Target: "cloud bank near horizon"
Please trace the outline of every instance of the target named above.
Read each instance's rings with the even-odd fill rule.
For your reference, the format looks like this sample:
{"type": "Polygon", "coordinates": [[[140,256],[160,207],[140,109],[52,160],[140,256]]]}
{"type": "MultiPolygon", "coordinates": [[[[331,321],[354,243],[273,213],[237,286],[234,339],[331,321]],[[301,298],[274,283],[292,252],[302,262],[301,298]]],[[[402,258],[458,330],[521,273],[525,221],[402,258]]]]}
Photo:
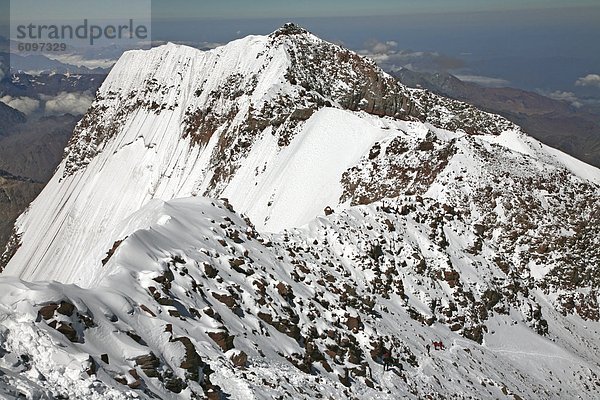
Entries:
{"type": "Polygon", "coordinates": [[[598,74],[589,74],[585,76],[578,79],[575,83],[576,86],[579,86],[596,87],[600,88],[600,75],[598,74]]]}

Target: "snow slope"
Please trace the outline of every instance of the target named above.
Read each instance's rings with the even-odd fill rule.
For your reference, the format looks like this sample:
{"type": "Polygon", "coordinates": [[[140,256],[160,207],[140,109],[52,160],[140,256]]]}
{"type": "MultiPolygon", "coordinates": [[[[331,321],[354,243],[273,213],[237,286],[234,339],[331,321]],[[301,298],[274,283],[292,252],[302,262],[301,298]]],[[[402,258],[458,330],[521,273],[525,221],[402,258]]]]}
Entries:
{"type": "Polygon", "coordinates": [[[549,164],[556,164],[566,168],[575,175],[585,180],[600,184],[600,169],[594,167],[558,150],[543,144],[536,140],[519,132],[511,131],[507,131],[497,136],[482,136],[485,140],[502,146],[514,151],[534,157],[549,164]]]}
{"type": "Polygon", "coordinates": [[[368,152],[374,143],[390,135],[373,121],[344,110],[325,108],[315,113],[289,145],[272,158],[259,151],[250,155],[223,194],[226,198],[231,199],[237,208],[249,216],[253,222],[265,230],[275,232],[291,227],[304,225],[322,213],[326,205],[337,206],[342,193],[341,178],[343,173],[358,162],[362,156],[368,152]]]}
{"type": "Polygon", "coordinates": [[[27,283],[11,278],[0,278],[0,348],[0,391],[33,398],[146,398],[183,399],[221,394],[233,399],[267,399],[278,396],[301,399],[317,398],[412,399],[450,395],[460,398],[496,399],[535,398],[598,398],[600,390],[595,383],[600,372],[598,353],[594,351],[600,323],[562,316],[546,302],[543,292],[515,293],[518,308],[506,297],[487,309],[487,332],[481,344],[467,339],[449,323],[446,309],[464,293],[472,293],[478,302],[455,305],[454,316],[470,325],[486,289],[516,282],[480,255],[470,255],[462,250],[468,244],[461,232],[468,228],[468,221],[451,217],[445,229],[451,245],[445,249],[428,236],[436,212],[445,212],[438,203],[407,197],[355,208],[283,234],[262,235],[221,202],[195,198],[151,202],[125,224],[130,233],[113,254],[93,290],[56,283],[27,283]],[[539,302],[550,329],[545,337],[536,333],[526,310],[539,302]],[[381,363],[382,348],[392,348],[398,364],[386,373],[381,363]],[[461,271],[457,286],[434,272],[451,268],[461,271]],[[425,346],[434,340],[444,341],[447,350],[427,352],[425,346]],[[466,271],[479,261],[488,272],[467,277],[466,271]],[[419,259],[426,259],[430,273],[418,272],[419,259]],[[451,266],[445,265],[447,255],[463,255],[451,266]],[[370,250],[381,245],[382,255],[375,258],[370,250]],[[234,361],[238,354],[247,355],[247,362],[234,361]],[[438,308],[432,312],[430,300],[437,299],[438,308]],[[149,369],[144,360],[156,360],[149,369]],[[230,341],[212,335],[219,332],[230,341]]]}

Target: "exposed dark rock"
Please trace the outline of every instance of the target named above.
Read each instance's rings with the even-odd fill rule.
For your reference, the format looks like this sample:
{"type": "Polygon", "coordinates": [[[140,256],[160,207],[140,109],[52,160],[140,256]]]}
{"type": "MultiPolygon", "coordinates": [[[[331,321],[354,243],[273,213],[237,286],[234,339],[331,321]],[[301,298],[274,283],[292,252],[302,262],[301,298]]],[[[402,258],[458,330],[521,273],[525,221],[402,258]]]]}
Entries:
{"type": "MultiPolygon", "coordinates": [[[[185,356],[181,363],[180,367],[192,373],[198,374],[198,371],[202,364],[202,360],[200,356],[197,352],[195,347],[189,338],[185,337],[180,337],[173,339],[173,341],[182,343],[185,348],[186,352],[185,356]]],[[[198,381],[197,377],[195,380],[198,381]]]]}
{"type": "Polygon", "coordinates": [[[185,382],[180,378],[176,376],[172,376],[164,379],[164,385],[166,389],[174,393],[181,393],[187,386],[185,382]]]}
{"type": "Polygon", "coordinates": [[[72,342],[77,342],[79,341],[78,337],[77,332],[73,327],[71,324],[67,324],[60,322],[59,321],[57,329],[56,330],[60,332],[64,335],[72,342]]]}
{"type": "Polygon", "coordinates": [[[469,328],[464,328],[462,332],[463,336],[480,344],[482,344],[483,340],[484,334],[487,330],[488,329],[484,326],[480,325],[469,328]]]}
{"type": "Polygon", "coordinates": [[[128,384],[129,387],[133,389],[137,389],[141,387],[143,382],[142,381],[137,372],[135,369],[131,369],[130,371],[129,369],[129,373],[134,379],[134,381],[128,384]]]}
{"type": "Polygon", "coordinates": [[[132,331],[127,331],[126,334],[128,336],[132,339],[137,343],[143,346],[146,346],[147,344],[138,334],[132,331]]]}
{"type": "Polygon", "coordinates": [[[125,237],[125,238],[121,240],[115,241],[111,249],[106,253],[106,257],[102,260],[102,265],[106,265],[108,262],[112,257],[118,248],[122,243],[123,241],[127,239],[127,237],[125,237]]]}
{"type": "Polygon", "coordinates": [[[52,318],[53,318],[55,311],[58,309],[59,305],[54,303],[41,307],[38,311],[38,313],[44,320],[48,320],[52,318]]]}
{"type": "Polygon", "coordinates": [[[67,316],[72,316],[74,311],[75,311],[75,307],[73,304],[66,302],[62,301],[64,302],[61,302],[57,310],[58,313],[67,316]]]}
{"type": "Polygon", "coordinates": [[[88,363],[89,367],[85,370],[89,377],[90,376],[95,375],[97,371],[97,364],[93,357],[91,356],[90,355],[88,359],[88,363]]]}
{"type": "Polygon", "coordinates": [[[143,310],[153,317],[156,317],[156,314],[146,306],[143,304],[141,304],[140,307],[143,310]]]}
{"type": "Polygon", "coordinates": [[[346,326],[351,330],[354,332],[358,332],[359,330],[363,328],[363,324],[361,320],[360,315],[358,316],[348,316],[346,322],[346,326]]]}
{"type": "Polygon", "coordinates": [[[248,357],[246,353],[242,351],[240,351],[233,354],[230,357],[230,361],[231,361],[233,365],[239,368],[245,368],[247,365],[248,361],[248,357]]]}
{"type": "Polygon", "coordinates": [[[234,296],[215,293],[213,291],[212,296],[219,301],[224,304],[231,309],[232,309],[237,306],[237,302],[235,298],[233,297],[234,296]]]}
{"type": "Polygon", "coordinates": [[[204,264],[204,269],[206,276],[210,278],[210,279],[214,279],[218,274],[218,270],[211,265],[207,263],[204,264]]]}
{"type": "Polygon", "coordinates": [[[158,368],[160,365],[160,360],[152,353],[149,354],[140,356],[135,359],[136,365],[140,367],[145,374],[149,377],[159,377],[158,368]]]}
{"type": "Polygon", "coordinates": [[[209,332],[207,333],[210,338],[225,352],[226,352],[234,348],[234,336],[229,335],[228,331],[224,331],[214,332],[209,332]]]}

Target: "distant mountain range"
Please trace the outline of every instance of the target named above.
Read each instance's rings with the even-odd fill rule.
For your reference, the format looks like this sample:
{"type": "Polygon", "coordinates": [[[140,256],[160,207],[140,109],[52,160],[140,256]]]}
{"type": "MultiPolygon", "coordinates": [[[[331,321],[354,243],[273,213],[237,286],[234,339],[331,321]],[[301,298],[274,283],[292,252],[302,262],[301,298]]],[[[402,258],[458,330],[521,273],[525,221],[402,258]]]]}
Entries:
{"type": "MultiPolygon", "coordinates": [[[[24,74],[74,74],[85,75],[89,74],[98,75],[106,75],[110,69],[111,61],[116,59],[124,51],[115,46],[97,47],[95,46],[91,49],[75,49],[72,54],[61,54],[62,58],[51,58],[47,55],[35,53],[29,54],[11,51],[11,42],[6,38],[0,35],[0,61],[5,67],[9,65],[13,73],[24,74]],[[102,66],[96,66],[93,64],[99,64],[102,66]],[[86,63],[91,66],[85,66],[86,63]]],[[[12,46],[16,46],[16,42],[12,42],[12,46]]]]}
{"type": "Polygon", "coordinates": [[[41,96],[55,96],[60,93],[82,93],[89,92],[94,93],[104,80],[106,74],[86,74],[82,75],[72,74],[43,74],[35,75],[21,73],[9,75],[0,81],[0,96],[25,97],[41,100],[41,96]]]}
{"type": "Polygon", "coordinates": [[[11,65],[14,71],[19,73],[40,74],[38,73],[53,74],[106,74],[110,69],[98,67],[94,68],[89,68],[82,66],[77,66],[65,63],[58,60],[51,59],[43,55],[32,55],[24,56],[13,54],[11,57],[11,65]]]}

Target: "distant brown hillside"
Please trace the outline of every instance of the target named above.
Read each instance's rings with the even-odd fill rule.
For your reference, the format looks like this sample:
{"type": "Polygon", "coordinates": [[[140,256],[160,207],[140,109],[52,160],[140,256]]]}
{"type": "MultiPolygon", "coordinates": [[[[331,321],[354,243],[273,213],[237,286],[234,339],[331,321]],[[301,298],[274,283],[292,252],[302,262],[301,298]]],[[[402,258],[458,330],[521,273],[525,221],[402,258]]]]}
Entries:
{"type": "Polygon", "coordinates": [[[530,135],[548,145],[559,149],[594,166],[600,167],[600,116],[593,113],[576,109],[566,102],[554,100],[536,93],[510,88],[489,88],[472,83],[464,82],[449,74],[439,73],[422,73],[404,69],[394,73],[395,77],[408,86],[425,88],[435,93],[472,104],[487,111],[499,114],[519,125],[530,135]]]}

